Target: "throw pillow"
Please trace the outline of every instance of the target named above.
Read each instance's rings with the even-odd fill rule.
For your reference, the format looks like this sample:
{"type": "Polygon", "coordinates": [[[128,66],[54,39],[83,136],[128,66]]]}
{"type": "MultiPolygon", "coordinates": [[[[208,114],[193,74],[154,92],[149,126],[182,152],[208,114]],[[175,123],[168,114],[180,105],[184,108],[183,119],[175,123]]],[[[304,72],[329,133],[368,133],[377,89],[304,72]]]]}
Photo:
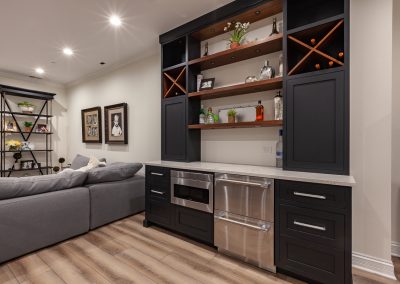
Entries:
{"type": "Polygon", "coordinates": [[[106,182],[110,182],[124,180],[132,177],[144,166],[140,163],[114,163],[105,167],[99,168],[95,168],[88,171],[88,178],[86,182],[88,184],[96,184],[106,182]]]}

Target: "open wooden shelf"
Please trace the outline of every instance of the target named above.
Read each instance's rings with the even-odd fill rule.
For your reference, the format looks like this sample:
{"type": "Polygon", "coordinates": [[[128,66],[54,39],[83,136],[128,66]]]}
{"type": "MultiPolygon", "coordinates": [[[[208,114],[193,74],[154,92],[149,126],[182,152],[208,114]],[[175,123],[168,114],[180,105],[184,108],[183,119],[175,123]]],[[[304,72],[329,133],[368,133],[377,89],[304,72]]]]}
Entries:
{"type": "Polygon", "coordinates": [[[277,34],[269,37],[265,39],[255,41],[245,44],[233,49],[230,49],[207,56],[189,61],[189,65],[194,66],[199,66],[201,70],[205,70],[221,66],[230,64],[241,61],[260,56],[271,53],[277,52],[282,50],[283,38],[282,34],[277,34]]]}
{"type": "Polygon", "coordinates": [[[253,23],[258,21],[272,16],[282,12],[283,8],[282,0],[271,0],[264,4],[260,5],[246,11],[238,15],[233,16],[224,20],[208,26],[196,32],[192,33],[193,37],[201,41],[209,39],[225,33],[224,28],[228,22],[241,22],[243,23],[248,22],[253,23]]]}
{"type": "Polygon", "coordinates": [[[13,131],[1,131],[1,133],[12,134],[21,134],[19,133],[25,134],[29,134],[46,135],[51,135],[54,133],[50,132],[34,132],[36,131],[31,132],[21,131],[23,132],[13,131]]]}
{"type": "Polygon", "coordinates": [[[226,123],[204,124],[199,124],[189,125],[188,128],[191,129],[205,129],[203,130],[212,129],[221,129],[242,128],[248,128],[269,127],[279,127],[283,125],[283,121],[279,120],[272,120],[268,121],[258,121],[248,122],[226,123]]]}
{"type": "Polygon", "coordinates": [[[259,92],[277,89],[281,89],[283,85],[282,81],[282,77],[276,78],[254,82],[235,85],[197,92],[189,93],[188,97],[194,98],[209,99],[225,97],[233,96],[242,94],[246,94],[259,92]]]}

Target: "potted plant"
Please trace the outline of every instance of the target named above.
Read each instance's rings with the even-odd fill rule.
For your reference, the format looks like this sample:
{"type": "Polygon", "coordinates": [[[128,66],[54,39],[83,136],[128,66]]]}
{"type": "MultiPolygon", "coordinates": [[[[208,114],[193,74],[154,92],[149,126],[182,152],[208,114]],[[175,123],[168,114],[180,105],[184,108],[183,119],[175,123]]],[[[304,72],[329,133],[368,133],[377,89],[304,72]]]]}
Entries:
{"type": "Polygon", "coordinates": [[[226,27],[224,27],[224,32],[231,31],[229,42],[230,42],[230,48],[234,48],[239,47],[245,37],[246,34],[250,25],[250,23],[249,22],[245,23],[237,22],[233,24],[230,22],[228,22],[226,27]]]}
{"type": "Polygon", "coordinates": [[[33,122],[24,121],[26,122],[24,122],[25,132],[31,132],[33,126],[33,122]]]}
{"type": "Polygon", "coordinates": [[[235,109],[230,109],[228,112],[228,123],[234,123],[236,122],[236,118],[237,112],[235,109]]]}
{"type": "Polygon", "coordinates": [[[7,142],[5,143],[8,148],[9,151],[16,151],[20,150],[21,146],[22,145],[20,141],[16,140],[7,140],[9,141],[5,141],[7,142]]]}
{"type": "Polygon", "coordinates": [[[20,108],[21,112],[25,113],[32,114],[36,106],[33,104],[29,102],[26,101],[18,103],[18,107],[20,108]]]}

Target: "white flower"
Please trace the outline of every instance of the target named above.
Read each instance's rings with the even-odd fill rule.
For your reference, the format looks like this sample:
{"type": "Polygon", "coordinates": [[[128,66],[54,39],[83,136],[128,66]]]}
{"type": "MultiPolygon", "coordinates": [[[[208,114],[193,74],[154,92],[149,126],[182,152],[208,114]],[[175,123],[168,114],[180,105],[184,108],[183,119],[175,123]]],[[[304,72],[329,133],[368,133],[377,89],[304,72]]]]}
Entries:
{"type": "Polygon", "coordinates": [[[224,27],[224,28],[225,33],[228,29],[228,27],[224,27]]]}

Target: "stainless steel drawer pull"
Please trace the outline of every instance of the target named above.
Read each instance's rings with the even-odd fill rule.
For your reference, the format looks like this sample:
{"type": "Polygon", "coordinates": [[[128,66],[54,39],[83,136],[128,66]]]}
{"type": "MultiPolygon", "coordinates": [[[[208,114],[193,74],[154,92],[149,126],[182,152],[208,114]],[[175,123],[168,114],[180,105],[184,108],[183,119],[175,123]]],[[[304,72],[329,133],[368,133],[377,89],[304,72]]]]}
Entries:
{"type": "Polygon", "coordinates": [[[242,181],[233,180],[225,179],[218,179],[215,181],[220,181],[230,183],[248,186],[254,186],[268,188],[271,186],[271,182],[265,183],[266,184],[250,182],[242,181]]]}
{"type": "Polygon", "coordinates": [[[163,195],[166,193],[154,190],[151,190],[151,193],[154,193],[159,195],[163,195]]]}
{"type": "Polygon", "coordinates": [[[161,173],[151,172],[151,175],[159,176],[163,176],[165,175],[161,173]]]}
{"type": "Polygon", "coordinates": [[[323,200],[326,200],[326,196],[321,195],[317,195],[305,193],[297,192],[293,192],[294,195],[298,196],[311,198],[323,200]]]}
{"type": "Polygon", "coordinates": [[[321,231],[326,231],[326,227],[318,226],[304,223],[295,221],[293,223],[298,226],[309,228],[321,231]]]}
{"type": "Polygon", "coordinates": [[[258,226],[253,225],[244,223],[234,220],[228,218],[222,217],[218,216],[220,217],[214,217],[216,218],[220,220],[221,220],[232,223],[247,227],[251,228],[252,229],[267,231],[270,229],[270,225],[266,225],[258,226]]]}

